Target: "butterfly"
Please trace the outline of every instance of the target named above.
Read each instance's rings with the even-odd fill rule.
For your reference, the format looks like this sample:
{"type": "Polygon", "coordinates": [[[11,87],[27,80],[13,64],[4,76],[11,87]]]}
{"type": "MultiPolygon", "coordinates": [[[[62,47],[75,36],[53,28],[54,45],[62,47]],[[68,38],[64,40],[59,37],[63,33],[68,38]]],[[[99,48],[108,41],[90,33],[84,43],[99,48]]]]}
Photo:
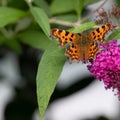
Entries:
{"type": "Polygon", "coordinates": [[[68,47],[66,49],[65,56],[69,57],[69,60],[71,64],[74,60],[78,62],[81,61],[83,62],[81,63],[85,63],[89,62],[90,59],[94,59],[96,54],[99,50],[99,44],[104,42],[104,38],[106,33],[111,30],[112,30],[113,26],[114,25],[110,22],[111,23],[106,23],[106,24],[101,26],[96,29],[95,29],[88,33],[85,31],[84,31],[81,33],[74,33],[66,31],[67,30],[53,29],[51,31],[51,36],[56,37],[54,38],[58,38],[59,42],[59,46],[64,47],[64,45],[68,44],[68,47]]]}

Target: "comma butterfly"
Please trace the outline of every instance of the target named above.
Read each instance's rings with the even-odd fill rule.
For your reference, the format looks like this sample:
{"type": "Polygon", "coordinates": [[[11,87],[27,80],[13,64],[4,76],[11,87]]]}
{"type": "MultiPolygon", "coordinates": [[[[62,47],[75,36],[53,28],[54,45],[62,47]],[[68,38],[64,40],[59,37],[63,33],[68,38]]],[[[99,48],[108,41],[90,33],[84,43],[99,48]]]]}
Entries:
{"type": "Polygon", "coordinates": [[[94,58],[96,54],[99,50],[99,43],[103,43],[104,41],[105,34],[110,30],[112,30],[113,26],[113,24],[111,23],[106,23],[105,25],[101,26],[98,28],[94,30],[89,33],[88,33],[85,31],[80,34],[69,32],[64,30],[54,29],[51,30],[51,36],[56,37],[54,38],[58,38],[59,42],[59,46],[63,47],[65,44],[69,43],[69,44],[64,55],[69,57],[70,63],[75,60],[79,62],[80,61],[84,62],[82,63],[87,63],[90,59],[94,59],[94,58]]]}

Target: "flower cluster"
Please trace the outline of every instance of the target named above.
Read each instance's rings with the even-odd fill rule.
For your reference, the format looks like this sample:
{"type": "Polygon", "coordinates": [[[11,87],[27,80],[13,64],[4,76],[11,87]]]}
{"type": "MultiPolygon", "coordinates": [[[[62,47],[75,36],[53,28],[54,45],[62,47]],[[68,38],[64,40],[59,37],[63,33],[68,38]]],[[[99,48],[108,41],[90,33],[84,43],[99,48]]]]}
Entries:
{"type": "Polygon", "coordinates": [[[104,43],[100,45],[100,52],[96,55],[96,59],[89,62],[91,63],[87,66],[90,72],[98,79],[104,82],[106,90],[107,89],[111,89],[114,90],[112,91],[117,90],[116,96],[117,94],[120,101],[120,45],[117,44],[117,40],[112,40],[107,43],[104,43]]]}

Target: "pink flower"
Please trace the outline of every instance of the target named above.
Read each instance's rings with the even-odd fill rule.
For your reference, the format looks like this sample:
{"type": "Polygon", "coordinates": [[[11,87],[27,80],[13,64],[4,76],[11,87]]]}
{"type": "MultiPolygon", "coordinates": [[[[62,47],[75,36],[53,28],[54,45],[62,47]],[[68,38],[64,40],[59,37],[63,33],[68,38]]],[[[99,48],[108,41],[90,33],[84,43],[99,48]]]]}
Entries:
{"type": "Polygon", "coordinates": [[[89,71],[98,79],[99,79],[99,80],[104,82],[106,90],[107,89],[112,89],[113,91],[115,90],[117,91],[116,96],[117,94],[120,101],[120,45],[117,44],[117,40],[112,40],[107,43],[104,43],[100,45],[100,52],[96,55],[96,59],[91,61],[90,60],[90,65],[87,66],[89,71]]]}

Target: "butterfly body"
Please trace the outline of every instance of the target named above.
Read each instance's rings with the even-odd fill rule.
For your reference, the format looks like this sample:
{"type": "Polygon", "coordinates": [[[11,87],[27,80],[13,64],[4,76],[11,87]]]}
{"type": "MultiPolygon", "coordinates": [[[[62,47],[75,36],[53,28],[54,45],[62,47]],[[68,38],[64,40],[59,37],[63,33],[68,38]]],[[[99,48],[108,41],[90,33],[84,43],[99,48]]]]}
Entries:
{"type": "Polygon", "coordinates": [[[70,61],[70,63],[75,60],[79,62],[80,61],[84,62],[82,63],[87,63],[90,59],[94,59],[94,58],[96,54],[99,50],[99,43],[105,42],[104,41],[104,37],[107,32],[112,29],[112,23],[108,23],[103,26],[101,26],[98,28],[89,33],[88,33],[85,31],[80,34],[69,32],[64,30],[54,29],[51,31],[51,36],[53,36],[57,38],[58,38],[59,42],[59,46],[64,47],[65,44],[69,44],[66,50],[65,55],[69,57],[70,61]]]}

